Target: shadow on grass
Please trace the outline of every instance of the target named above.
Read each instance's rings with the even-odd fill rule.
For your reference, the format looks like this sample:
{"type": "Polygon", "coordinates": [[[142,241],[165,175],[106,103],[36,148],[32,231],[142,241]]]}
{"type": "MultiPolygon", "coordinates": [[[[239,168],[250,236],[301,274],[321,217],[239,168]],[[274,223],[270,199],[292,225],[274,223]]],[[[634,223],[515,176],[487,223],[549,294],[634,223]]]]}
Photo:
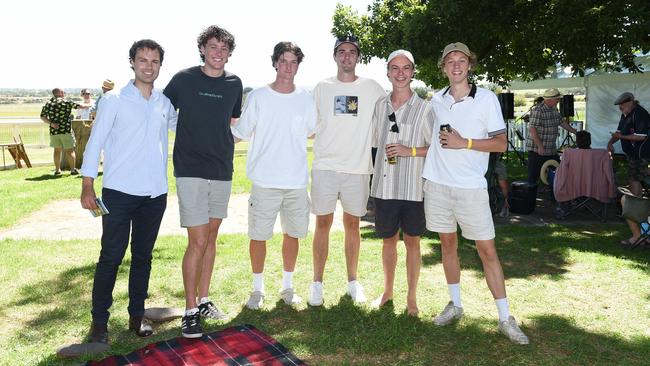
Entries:
{"type": "MultiPolygon", "coordinates": [[[[505,226],[496,228],[496,246],[506,278],[525,278],[546,275],[559,280],[567,271],[568,266],[572,264],[569,258],[571,250],[589,253],[595,253],[631,261],[634,267],[650,274],[650,250],[633,250],[621,247],[617,242],[628,235],[627,226],[620,224],[601,224],[596,227],[555,225],[546,227],[524,226],[505,226]]],[[[473,241],[468,240],[459,235],[459,247],[458,251],[462,268],[482,272],[483,267],[473,241]]],[[[423,248],[427,247],[432,248],[422,258],[423,266],[433,266],[441,263],[440,244],[438,233],[427,232],[422,238],[421,244],[423,248]]],[[[363,230],[361,234],[362,240],[381,240],[372,230],[363,230]]]]}
{"type": "Polygon", "coordinates": [[[53,180],[60,179],[64,178],[65,176],[63,174],[59,175],[49,174],[44,174],[44,175],[26,178],[24,179],[27,181],[32,181],[36,182],[53,180]]]}
{"type": "MultiPolygon", "coordinates": [[[[339,303],[329,308],[320,307],[295,310],[278,301],[273,309],[254,311],[243,308],[237,316],[225,324],[208,323],[204,328],[205,332],[213,332],[237,324],[251,324],[273,337],[306,362],[315,365],[408,365],[463,364],[489,365],[536,364],[570,365],[579,364],[602,365],[616,364],[645,365],[650,356],[650,338],[628,340],[616,335],[591,332],[577,327],[570,319],[553,315],[540,315],[529,320],[522,328],[530,336],[531,344],[527,346],[514,345],[496,331],[495,319],[473,318],[468,313],[459,323],[445,327],[438,327],[427,321],[402,314],[395,314],[389,306],[375,311],[354,306],[348,297],[342,297],[339,303]]],[[[165,329],[147,340],[139,340],[129,332],[123,331],[112,336],[112,350],[95,358],[100,359],[112,354],[127,354],[147,344],[178,337],[179,328],[165,329]]],[[[65,364],[53,356],[49,356],[38,365],[65,364]]]]}

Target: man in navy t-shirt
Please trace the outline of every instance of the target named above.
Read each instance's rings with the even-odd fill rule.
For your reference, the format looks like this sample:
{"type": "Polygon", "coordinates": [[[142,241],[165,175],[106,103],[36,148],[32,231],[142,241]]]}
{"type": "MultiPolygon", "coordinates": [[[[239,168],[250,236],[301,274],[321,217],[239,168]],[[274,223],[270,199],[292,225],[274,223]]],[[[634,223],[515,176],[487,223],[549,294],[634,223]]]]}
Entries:
{"type": "Polygon", "coordinates": [[[188,229],[188,246],[184,255],[182,267],[186,301],[186,312],[182,319],[182,333],[184,337],[197,338],[202,336],[200,316],[213,319],[222,319],[227,316],[208,299],[209,288],[216,254],[216,241],[220,224],[227,215],[227,208],[231,190],[233,167],[234,141],[230,129],[231,121],[240,117],[243,90],[241,81],[237,76],[227,72],[224,68],[235,47],[234,37],[227,31],[217,26],[209,26],[196,39],[203,65],[179,71],[171,80],[163,92],[179,112],[173,159],[180,213],[181,226],[188,229]]]}

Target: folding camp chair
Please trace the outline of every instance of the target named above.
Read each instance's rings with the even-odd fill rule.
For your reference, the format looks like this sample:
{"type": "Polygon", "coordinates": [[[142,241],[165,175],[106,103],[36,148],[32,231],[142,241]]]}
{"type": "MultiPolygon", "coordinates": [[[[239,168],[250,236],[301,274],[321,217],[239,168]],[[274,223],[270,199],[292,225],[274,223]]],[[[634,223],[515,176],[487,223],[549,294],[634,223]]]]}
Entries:
{"type": "Polygon", "coordinates": [[[582,208],[585,208],[604,223],[606,221],[608,204],[616,197],[616,192],[612,160],[608,151],[603,149],[570,149],[564,151],[560,165],[556,172],[553,187],[554,196],[559,205],[556,216],[559,220],[582,208]]]}

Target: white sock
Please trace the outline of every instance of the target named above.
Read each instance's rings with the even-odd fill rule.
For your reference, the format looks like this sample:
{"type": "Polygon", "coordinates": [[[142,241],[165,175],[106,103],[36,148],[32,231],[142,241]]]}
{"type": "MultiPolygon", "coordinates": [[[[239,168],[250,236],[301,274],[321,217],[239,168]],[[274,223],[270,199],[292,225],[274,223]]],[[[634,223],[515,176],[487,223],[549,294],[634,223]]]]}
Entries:
{"type": "Polygon", "coordinates": [[[500,322],[507,321],[510,316],[509,307],[508,301],[506,297],[501,299],[495,299],[495,302],[497,307],[499,319],[500,322]]]}
{"type": "Polygon", "coordinates": [[[294,287],[293,286],[292,283],[292,280],[293,272],[291,272],[283,271],[282,287],[282,291],[283,290],[294,287]]]}
{"type": "Polygon", "coordinates": [[[199,304],[203,304],[208,302],[211,300],[207,297],[202,297],[199,302],[199,304]]]}
{"type": "Polygon", "coordinates": [[[186,309],[185,314],[185,316],[188,316],[196,314],[199,311],[198,307],[197,307],[190,309],[186,309]]]}
{"type": "Polygon", "coordinates": [[[253,273],[253,291],[259,291],[263,293],[265,289],[264,288],[264,280],[263,273],[253,273]]]}
{"type": "Polygon", "coordinates": [[[448,284],[448,289],[451,301],[453,302],[454,306],[458,307],[462,307],[462,305],[460,293],[460,286],[459,282],[454,284],[448,284]]]}

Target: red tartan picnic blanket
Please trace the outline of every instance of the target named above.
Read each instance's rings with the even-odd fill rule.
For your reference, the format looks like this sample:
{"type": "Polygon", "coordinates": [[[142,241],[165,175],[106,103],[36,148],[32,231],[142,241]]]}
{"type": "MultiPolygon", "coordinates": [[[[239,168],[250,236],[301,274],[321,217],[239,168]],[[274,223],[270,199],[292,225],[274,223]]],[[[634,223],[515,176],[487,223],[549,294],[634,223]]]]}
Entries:
{"type": "Polygon", "coordinates": [[[127,355],[108,357],[100,361],[88,361],[85,366],[120,366],[124,365],[161,366],[182,365],[186,366],[205,365],[267,365],[271,366],[292,365],[307,365],[291,353],[281,344],[271,337],[251,325],[239,325],[209,334],[204,334],[202,338],[190,339],[181,337],[148,345],[127,355]]]}

